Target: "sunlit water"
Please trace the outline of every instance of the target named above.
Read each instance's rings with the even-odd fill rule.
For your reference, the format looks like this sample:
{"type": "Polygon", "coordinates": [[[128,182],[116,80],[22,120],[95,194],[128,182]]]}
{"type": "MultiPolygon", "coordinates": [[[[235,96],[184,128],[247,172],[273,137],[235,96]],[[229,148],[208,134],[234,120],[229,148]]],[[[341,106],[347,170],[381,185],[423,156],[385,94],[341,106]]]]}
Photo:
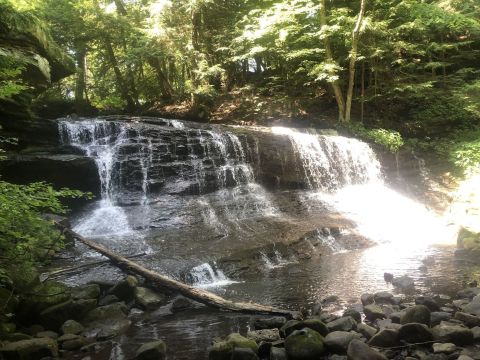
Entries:
{"type": "MultiPolygon", "coordinates": [[[[255,178],[255,151],[244,138],[220,129],[192,129],[181,121],[165,122],[159,141],[156,127],[137,128],[131,124],[107,125],[103,119],[84,123],[61,122],[65,141],[82,149],[97,162],[102,186],[102,200],[90,205],[73,220],[76,231],[126,255],[146,254],[134,260],[149,268],[220,294],[232,300],[251,301],[292,309],[310,307],[328,295],[338,295],[344,304],[358,300],[361,293],[395,289],[383,281],[383,272],[414,277],[416,284],[415,292],[452,292],[470,277],[469,272],[474,265],[455,261],[453,245],[457,229],[422,204],[387,187],[374,152],[367,144],[354,139],[301,132],[285,128],[272,129],[279,136],[288,136],[293,151],[304,174],[308,190],[279,189],[267,190],[255,178]],[[270,246],[285,239],[295,239],[314,229],[310,236],[318,246],[311,245],[311,258],[270,246]],[[338,236],[348,238],[356,233],[376,242],[377,246],[355,250],[337,241],[338,236]],[[331,221],[335,219],[339,234],[335,237],[319,227],[331,221]],[[138,183],[130,180],[131,172],[118,171],[130,161],[138,183]],[[157,164],[160,160],[180,169],[174,174],[157,164]],[[167,193],[154,193],[152,189],[160,179],[167,193]],[[426,268],[422,262],[426,257],[429,261],[426,268]],[[233,270],[226,265],[237,263],[233,270]],[[129,200],[128,206],[123,205],[127,196],[129,200]],[[237,271],[242,266],[250,270],[237,271]]],[[[166,307],[144,317],[120,341],[119,348],[128,359],[137,344],[156,337],[166,338],[173,359],[200,359],[205,357],[205,349],[213,338],[234,331],[245,331],[252,324],[249,316],[221,314],[201,308],[173,316],[166,307]]],[[[72,284],[94,280],[112,280],[124,276],[115,268],[103,264],[81,274],[63,279],[72,284]]],[[[82,252],[79,261],[89,261],[92,252],[82,252]]]]}

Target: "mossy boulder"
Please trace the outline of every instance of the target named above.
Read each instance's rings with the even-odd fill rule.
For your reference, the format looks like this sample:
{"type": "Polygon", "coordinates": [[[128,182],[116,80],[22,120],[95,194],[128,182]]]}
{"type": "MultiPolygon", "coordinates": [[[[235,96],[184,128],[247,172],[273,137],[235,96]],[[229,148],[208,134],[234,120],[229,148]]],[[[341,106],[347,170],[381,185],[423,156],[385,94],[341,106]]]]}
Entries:
{"type": "Polygon", "coordinates": [[[258,349],[256,342],[250,339],[244,337],[238,333],[233,333],[228,336],[225,340],[216,342],[208,349],[209,354],[208,357],[209,360],[230,360],[232,356],[234,349],[239,348],[246,348],[250,349],[256,353],[258,349]]]}
{"type": "Polygon", "coordinates": [[[285,347],[287,354],[289,360],[318,360],[325,350],[324,343],[324,338],[317,332],[308,328],[303,328],[305,329],[293,331],[285,340],[285,347]]]}
{"type": "Polygon", "coordinates": [[[463,227],[462,227],[459,232],[457,236],[457,246],[460,248],[464,248],[468,250],[480,250],[480,233],[474,232],[470,230],[463,227]]]}
{"type": "Polygon", "coordinates": [[[9,343],[0,349],[0,357],[8,360],[9,359],[36,360],[46,357],[58,357],[58,347],[55,340],[48,338],[37,338],[35,339],[23,340],[9,343]]]}

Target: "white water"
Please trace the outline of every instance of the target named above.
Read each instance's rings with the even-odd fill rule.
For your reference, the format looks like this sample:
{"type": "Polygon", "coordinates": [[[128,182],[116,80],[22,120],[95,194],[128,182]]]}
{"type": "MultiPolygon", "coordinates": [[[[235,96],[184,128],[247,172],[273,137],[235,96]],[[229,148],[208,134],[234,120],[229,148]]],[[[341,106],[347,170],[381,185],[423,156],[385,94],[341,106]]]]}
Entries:
{"type": "Polygon", "coordinates": [[[213,267],[208,263],[204,263],[193,268],[190,272],[193,281],[193,285],[200,288],[217,287],[223,286],[231,284],[236,282],[227,278],[225,274],[213,263],[213,267]]]}
{"type": "MultiPolygon", "coordinates": [[[[271,130],[277,134],[288,135],[301,161],[310,189],[317,191],[308,197],[310,201],[316,198],[329,204],[337,211],[354,221],[360,234],[380,244],[391,244],[406,250],[434,244],[453,244],[458,229],[448,224],[447,220],[430,211],[422,204],[399,193],[385,185],[381,176],[381,167],[372,149],[365,143],[358,140],[337,136],[325,136],[298,132],[292,129],[278,127],[271,130]],[[340,184],[339,179],[344,179],[340,184]]],[[[322,239],[324,243],[335,251],[342,251],[329,239],[322,239]]]]}

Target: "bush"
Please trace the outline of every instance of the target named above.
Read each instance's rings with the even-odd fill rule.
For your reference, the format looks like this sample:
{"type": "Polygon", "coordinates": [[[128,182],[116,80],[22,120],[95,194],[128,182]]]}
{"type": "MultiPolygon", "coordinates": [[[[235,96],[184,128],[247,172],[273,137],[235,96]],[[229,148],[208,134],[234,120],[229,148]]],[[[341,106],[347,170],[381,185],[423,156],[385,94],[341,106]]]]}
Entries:
{"type": "Polygon", "coordinates": [[[362,123],[349,123],[346,128],[347,132],[367,141],[370,141],[377,144],[382,146],[392,153],[396,153],[404,145],[404,141],[400,133],[396,131],[381,128],[369,129],[365,128],[362,123]]]}

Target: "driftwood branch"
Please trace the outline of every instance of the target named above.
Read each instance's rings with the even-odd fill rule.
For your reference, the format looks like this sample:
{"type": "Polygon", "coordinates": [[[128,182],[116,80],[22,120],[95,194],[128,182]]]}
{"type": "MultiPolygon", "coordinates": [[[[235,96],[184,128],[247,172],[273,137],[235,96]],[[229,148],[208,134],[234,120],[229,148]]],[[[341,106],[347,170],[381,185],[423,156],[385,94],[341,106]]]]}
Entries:
{"type": "Polygon", "coordinates": [[[82,236],[55,221],[55,225],[59,228],[66,234],[83,243],[99,253],[109,258],[112,263],[127,272],[134,273],[143,277],[151,283],[153,287],[161,288],[165,288],[178,293],[188,298],[212,307],[227,311],[256,314],[275,315],[285,316],[289,318],[300,318],[299,313],[292,311],[254,303],[236,302],[225,299],[215,294],[175,280],[146,268],[132,261],[109,250],[103,246],[82,236]]]}

